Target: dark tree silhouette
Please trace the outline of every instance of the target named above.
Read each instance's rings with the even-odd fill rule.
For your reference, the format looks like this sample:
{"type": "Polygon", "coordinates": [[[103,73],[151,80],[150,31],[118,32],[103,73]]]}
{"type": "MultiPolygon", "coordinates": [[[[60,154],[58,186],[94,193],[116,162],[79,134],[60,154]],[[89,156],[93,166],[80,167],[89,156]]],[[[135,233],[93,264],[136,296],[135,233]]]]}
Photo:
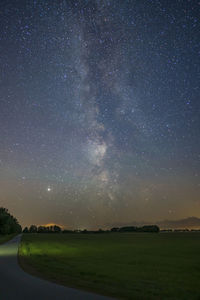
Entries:
{"type": "Polygon", "coordinates": [[[159,228],[157,225],[145,225],[147,226],[143,226],[141,229],[142,232],[154,232],[158,233],[160,229],[159,228]]]}
{"type": "Polygon", "coordinates": [[[44,226],[39,226],[37,232],[40,233],[46,233],[46,227],[44,226]]]}
{"type": "Polygon", "coordinates": [[[29,233],[28,227],[26,227],[23,229],[23,233],[29,233]]]}
{"type": "Polygon", "coordinates": [[[154,232],[158,233],[159,231],[159,227],[156,225],[146,225],[141,227],[129,226],[119,228],[119,232],[154,232]]]}
{"type": "Polygon", "coordinates": [[[16,218],[11,215],[6,208],[0,207],[0,234],[6,234],[19,233],[23,230],[22,229],[16,218]]]}
{"type": "Polygon", "coordinates": [[[62,230],[59,226],[55,225],[51,226],[42,226],[42,225],[37,227],[36,225],[31,225],[29,229],[26,226],[23,231],[25,233],[58,233],[62,232],[62,230]]]}
{"type": "Polygon", "coordinates": [[[134,226],[124,226],[126,227],[121,227],[119,230],[119,232],[134,232],[139,231],[139,228],[134,226]]]}
{"type": "Polygon", "coordinates": [[[37,233],[37,226],[35,225],[31,225],[29,229],[29,233],[37,233]]]}
{"type": "Polygon", "coordinates": [[[55,233],[60,233],[61,232],[61,228],[59,226],[55,225],[53,227],[55,233]]]}

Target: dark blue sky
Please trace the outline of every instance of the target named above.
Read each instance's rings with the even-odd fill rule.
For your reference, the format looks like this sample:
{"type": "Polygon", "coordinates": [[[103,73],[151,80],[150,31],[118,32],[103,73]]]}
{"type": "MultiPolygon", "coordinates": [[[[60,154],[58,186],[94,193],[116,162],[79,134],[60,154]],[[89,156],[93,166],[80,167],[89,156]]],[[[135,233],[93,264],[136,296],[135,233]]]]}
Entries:
{"type": "Polygon", "coordinates": [[[193,215],[200,216],[200,106],[199,97],[200,65],[199,61],[200,51],[199,1],[143,0],[122,1],[118,0],[46,1],[0,1],[0,64],[1,68],[0,87],[0,205],[5,206],[16,215],[22,224],[55,222],[71,227],[88,228],[133,221],[149,220],[151,222],[162,219],[175,219],[193,215]]]}

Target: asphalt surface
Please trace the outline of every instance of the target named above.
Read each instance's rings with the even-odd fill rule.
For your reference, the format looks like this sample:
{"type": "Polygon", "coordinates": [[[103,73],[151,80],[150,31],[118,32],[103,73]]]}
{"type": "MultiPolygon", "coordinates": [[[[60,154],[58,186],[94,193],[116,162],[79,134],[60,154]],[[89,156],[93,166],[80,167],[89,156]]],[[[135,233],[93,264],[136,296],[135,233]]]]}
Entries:
{"type": "Polygon", "coordinates": [[[26,273],[19,267],[17,258],[18,248],[20,241],[21,237],[19,234],[18,236],[6,243],[0,246],[0,300],[66,300],[64,299],[73,300],[81,300],[111,300],[111,298],[106,297],[66,287],[43,280],[33,276],[26,273]]]}

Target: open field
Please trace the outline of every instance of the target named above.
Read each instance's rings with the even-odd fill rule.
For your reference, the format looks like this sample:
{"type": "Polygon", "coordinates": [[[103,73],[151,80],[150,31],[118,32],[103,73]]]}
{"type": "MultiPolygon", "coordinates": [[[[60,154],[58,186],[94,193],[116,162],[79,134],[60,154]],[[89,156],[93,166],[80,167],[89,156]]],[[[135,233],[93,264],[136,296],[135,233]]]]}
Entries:
{"type": "Polygon", "coordinates": [[[2,244],[8,241],[13,238],[16,234],[2,235],[0,233],[0,244],[2,244]]]}
{"type": "Polygon", "coordinates": [[[19,258],[21,266],[27,271],[37,275],[65,285],[79,288],[124,299],[200,299],[200,233],[162,233],[158,234],[148,233],[111,233],[107,234],[24,234],[22,240],[19,251],[19,258]]]}

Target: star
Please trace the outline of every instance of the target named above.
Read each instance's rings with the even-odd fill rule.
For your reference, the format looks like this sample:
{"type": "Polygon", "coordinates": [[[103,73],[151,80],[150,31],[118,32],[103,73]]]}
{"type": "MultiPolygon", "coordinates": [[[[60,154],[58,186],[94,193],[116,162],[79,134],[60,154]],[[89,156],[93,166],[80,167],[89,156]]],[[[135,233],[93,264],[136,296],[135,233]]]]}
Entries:
{"type": "Polygon", "coordinates": [[[170,217],[177,218],[191,215],[198,216],[200,212],[199,202],[200,196],[199,188],[200,160],[199,152],[200,146],[200,103],[199,99],[200,89],[198,80],[200,72],[199,55],[199,37],[200,27],[198,19],[199,1],[142,1],[98,0],[28,1],[12,1],[12,5],[2,0],[1,9],[0,46],[1,51],[0,60],[1,67],[0,88],[1,93],[0,104],[0,199],[17,215],[22,216],[20,222],[26,225],[31,221],[42,225],[50,214],[55,223],[77,226],[75,216],[79,216],[80,225],[96,226],[97,222],[103,226],[114,219],[119,223],[143,220],[160,220],[170,217]],[[87,207],[91,207],[94,220],[89,216],[87,207]],[[53,200],[49,206],[49,198],[53,200]]]}

